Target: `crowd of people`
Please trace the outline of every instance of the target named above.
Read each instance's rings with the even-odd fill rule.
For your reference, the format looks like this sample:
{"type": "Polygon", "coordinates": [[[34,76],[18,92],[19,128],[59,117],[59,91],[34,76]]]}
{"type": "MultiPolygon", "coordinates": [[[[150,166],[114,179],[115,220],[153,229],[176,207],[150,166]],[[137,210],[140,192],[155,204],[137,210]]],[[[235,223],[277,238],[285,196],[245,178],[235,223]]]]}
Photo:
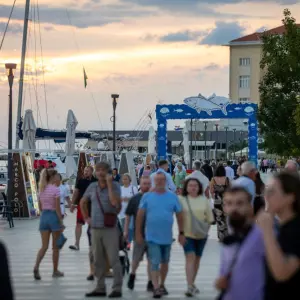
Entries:
{"type": "Polygon", "coordinates": [[[62,207],[67,200],[71,212],[76,211],[75,243],[69,247],[74,251],[79,251],[83,225],[88,224],[90,274],[86,280],[96,280],[95,289],[87,293],[86,297],[122,298],[124,271],[124,267],[118,253],[125,241],[127,250],[132,249],[132,261],[127,283],[127,289],[134,290],[138,266],[146,254],[148,267],[148,282],[145,289],[153,294],[153,298],[160,298],[169,294],[166,284],[173,241],[173,224],[175,216],[178,229],[178,241],[182,248],[185,259],[185,268],[187,287],[184,295],[191,297],[198,295],[200,291],[196,285],[196,279],[211,225],[216,225],[218,238],[221,245],[221,261],[219,275],[214,285],[220,292],[218,299],[229,300],[255,300],[298,299],[300,295],[298,287],[300,280],[300,181],[297,162],[288,161],[284,170],[272,176],[267,185],[264,184],[255,165],[249,161],[242,161],[236,166],[230,162],[216,161],[194,161],[192,174],[188,174],[186,167],[180,161],[171,165],[165,159],[145,167],[141,162],[136,170],[139,181],[139,189],[133,185],[129,174],[119,175],[116,169],[112,170],[107,162],[100,162],[93,168],[89,166],[85,168],[83,177],[77,181],[73,195],[71,200],[60,176],[54,169],[43,169],[39,182],[40,227],[42,246],[38,252],[33,272],[35,280],[41,280],[39,266],[48,248],[50,237],[52,235],[53,267],[53,277],[61,277],[65,274],[58,269],[60,249],[63,245],[62,238],[64,227],[63,222],[65,212],[62,207]],[[105,282],[107,276],[113,277],[112,290],[108,295],[105,282]]]}

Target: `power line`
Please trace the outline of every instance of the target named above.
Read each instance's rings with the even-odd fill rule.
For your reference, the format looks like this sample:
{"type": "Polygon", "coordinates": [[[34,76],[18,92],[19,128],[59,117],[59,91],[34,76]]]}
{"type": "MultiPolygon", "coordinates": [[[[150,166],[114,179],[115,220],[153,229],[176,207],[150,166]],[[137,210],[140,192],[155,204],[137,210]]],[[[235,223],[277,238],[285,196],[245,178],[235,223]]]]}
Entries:
{"type": "Polygon", "coordinates": [[[11,18],[13,11],[15,6],[16,0],[14,0],[12,8],[9,16],[8,21],[5,28],[1,42],[0,47],[0,51],[1,51],[4,41],[8,28],[11,18]]]}

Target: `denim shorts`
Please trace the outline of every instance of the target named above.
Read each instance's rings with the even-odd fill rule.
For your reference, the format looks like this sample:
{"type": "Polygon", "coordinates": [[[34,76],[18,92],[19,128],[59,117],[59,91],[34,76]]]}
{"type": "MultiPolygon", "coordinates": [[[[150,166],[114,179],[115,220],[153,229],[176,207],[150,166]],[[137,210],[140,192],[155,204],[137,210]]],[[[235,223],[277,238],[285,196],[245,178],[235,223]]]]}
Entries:
{"type": "Polygon", "coordinates": [[[39,230],[42,231],[49,231],[54,232],[59,231],[63,228],[62,227],[56,212],[55,210],[43,210],[41,215],[40,220],[39,230]]]}
{"type": "Polygon", "coordinates": [[[169,262],[170,259],[171,245],[159,245],[148,241],[147,246],[149,259],[151,263],[151,267],[152,271],[159,271],[159,268],[161,263],[165,264],[169,262]]]}
{"type": "Polygon", "coordinates": [[[185,254],[194,253],[197,257],[201,257],[203,253],[207,240],[207,238],[203,239],[195,239],[187,237],[186,236],[186,241],[184,247],[183,246],[185,254]]]}

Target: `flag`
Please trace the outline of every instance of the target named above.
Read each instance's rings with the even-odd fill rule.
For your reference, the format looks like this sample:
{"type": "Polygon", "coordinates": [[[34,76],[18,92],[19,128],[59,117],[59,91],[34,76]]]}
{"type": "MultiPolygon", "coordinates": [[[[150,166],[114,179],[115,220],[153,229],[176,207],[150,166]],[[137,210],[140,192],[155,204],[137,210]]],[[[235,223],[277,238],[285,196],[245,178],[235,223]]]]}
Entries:
{"type": "Polygon", "coordinates": [[[85,89],[87,86],[87,80],[88,78],[86,73],[85,68],[83,68],[84,78],[84,83],[85,89]]]}

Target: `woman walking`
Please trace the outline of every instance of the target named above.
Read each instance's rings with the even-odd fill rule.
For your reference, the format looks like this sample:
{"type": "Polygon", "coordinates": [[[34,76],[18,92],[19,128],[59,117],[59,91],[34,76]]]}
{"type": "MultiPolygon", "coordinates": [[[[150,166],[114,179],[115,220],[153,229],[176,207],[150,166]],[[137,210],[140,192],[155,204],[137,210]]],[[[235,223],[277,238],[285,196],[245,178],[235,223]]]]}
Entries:
{"type": "MultiPolygon", "coordinates": [[[[128,204],[128,203],[132,197],[138,193],[138,191],[137,187],[133,186],[131,183],[131,176],[127,173],[122,176],[122,181],[123,185],[121,188],[122,207],[120,212],[118,216],[123,230],[125,228],[126,214],[125,214],[128,204]]],[[[133,220],[131,217],[130,221],[129,230],[128,240],[128,244],[127,248],[130,249],[130,244],[132,240],[133,236],[133,229],[134,227],[133,220]]]]}
{"type": "Polygon", "coordinates": [[[179,198],[183,209],[184,233],[186,240],[184,247],[184,249],[186,260],[186,275],[188,288],[185,294],[189,297],[194,296],[200,292],[195,285],[195,281],[199,268],[200,262],[207,239],[207,233],[201,232],[194,232],[196,231],[192,224],[195,217],[198,222],[205,223],[208,230],[209,226],[207,225],[213,223],[214,219],[208,199],[203,194],[203,189],[201,184],[196,178],[189,178],[185,183],[183,187],[182,194],[179,198]]]}
{"type": "Polygon", "coordinates": [[[210,185],[210,190],[212,197],[214,200],[214,209],[217,227],[217,232],[219,240],[222,242],[224,238],[228,235],[228,230],[226,218],[223,208],[223,195],[225,191],[225,190],[229,185],[229,180],[226,176],[226,171],[223,165],[219,165],[216,170],[215,175],[212,179],[210,185]]]}
{"type": "Polygon", "coordinates": [[[183,168],[183,166],[181,162],[178,162],[177,164],[177,168],[175,172],[175,183],[177,190],[177,194],[181,194],[184,183],[186,176],[186,172],[183,168]]]}
{"type": "Polygon", "coordinates": [[[266,253],[267,275],[265,293],[265,300],[300,299],[300,291],[299,287],[300,279],[300,181],[299,176],[293,174],[283,173],[279,173],[272,178],[266,187],[265,196],[267,204],[267,212],[264,211],[259,214],[257,221],[258,225],[262,228],[266,253]],[[274,215],[278,216],[280,224],[279,233],[276,235],[274,228],[274,215]]]}
{"type": "Polygon", "coordinates": [[[55,181],[57,181],[57,171],[53,169],[44,169],[41,174],[39,185],[39,206],[41,213],[39,229],[40,231],[42,242],[42,246],[37,255],[36,263],[34,267],[34,278],[37,280],[41,280],[39,269],[40,264],[45,255],[49,245],[50,235],[52,235],[53,259],[53,277],[61,277],[65,275],[58,270],[59,254],[59,249],[57,245],[57,241],[60,235],[64,228],[62,218],[60,203],[60,192],[59,188],[55,185],[55,181]]]}

